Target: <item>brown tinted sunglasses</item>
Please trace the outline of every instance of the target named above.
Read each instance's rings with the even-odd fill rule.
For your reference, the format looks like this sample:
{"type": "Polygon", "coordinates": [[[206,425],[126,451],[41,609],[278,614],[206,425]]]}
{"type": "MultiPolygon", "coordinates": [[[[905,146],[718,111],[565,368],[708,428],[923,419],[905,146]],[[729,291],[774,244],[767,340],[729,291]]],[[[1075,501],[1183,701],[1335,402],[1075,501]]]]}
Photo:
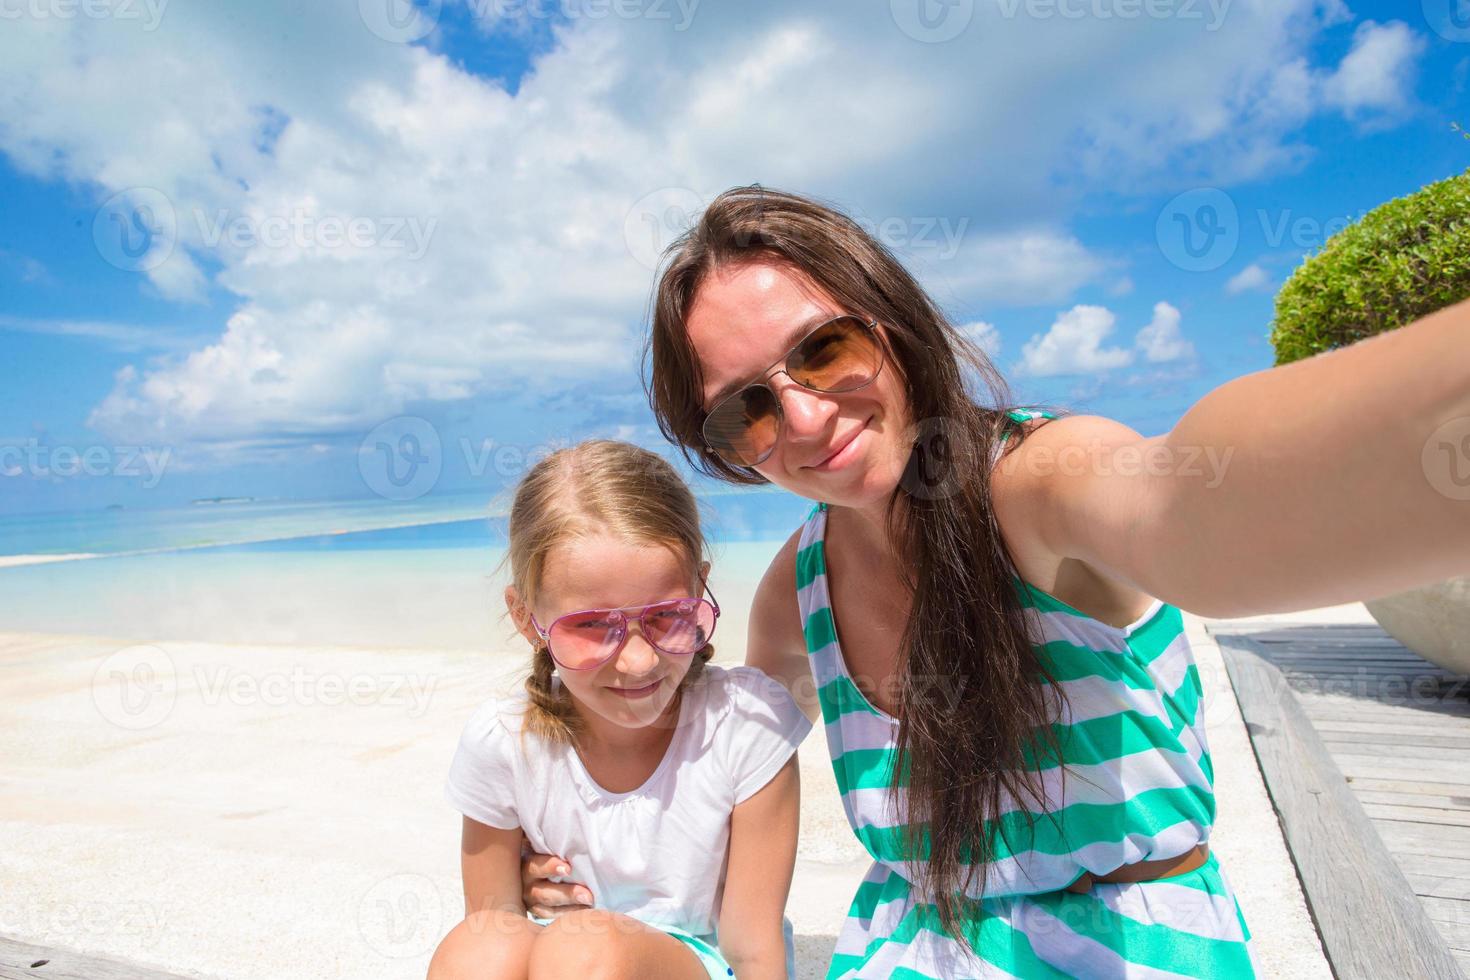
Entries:
{"type": "Polygon", "coordinates": [[[707,414],[701,430],[707,449],[733,465],[751,467],[769,458],[779,440],[784,418],[779,396],[767,381],[775,368],[806,389],[826,393],[838,393],[858,390],[873,382],[881,371],[884,360],[883,346],[876,333],[877,322],[844,313],[818,324],[783,357],[761,373],[760,379],[721,399],[707,414]]]}

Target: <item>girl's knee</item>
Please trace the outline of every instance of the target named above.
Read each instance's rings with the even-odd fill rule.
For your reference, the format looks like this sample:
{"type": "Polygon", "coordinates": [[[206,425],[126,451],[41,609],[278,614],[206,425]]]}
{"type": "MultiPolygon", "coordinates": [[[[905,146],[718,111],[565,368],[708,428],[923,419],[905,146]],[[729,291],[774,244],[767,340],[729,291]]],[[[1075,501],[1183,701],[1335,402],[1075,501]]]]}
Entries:
{"type": "Polygon", "coordinates": [[[590,909],[562,915],[544,928],[534,944],[530,961],[532,977],[576,977],[580,980],[619,980],[639,975],[635,947],[636,939],[646,927],[630,917],[600,909],[590,909]]]}
{"type": "Polygon", "coordinates": [[[430,962],[426,980],[490,980],[502,977],[524,978],[532,944],[536,938],[534,925],[522,915],[496,910],[481,910],[465,918],[441,941],[430,962]]]}

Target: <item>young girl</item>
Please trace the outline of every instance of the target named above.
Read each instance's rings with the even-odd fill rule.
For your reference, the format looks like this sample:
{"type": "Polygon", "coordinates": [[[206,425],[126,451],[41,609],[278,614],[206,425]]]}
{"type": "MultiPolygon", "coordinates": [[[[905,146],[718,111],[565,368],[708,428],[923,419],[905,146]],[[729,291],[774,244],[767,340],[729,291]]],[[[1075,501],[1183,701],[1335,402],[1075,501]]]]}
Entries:
{"type": "Polygon", "coordinates": [[[444,792],[464,815],[462,857],[466,918],[442,941],[429,966],[429,980],[547,977],[786,978],[794,960],[783,912],[794,864],[798,827],[797,747],[811,724],[784,688],[753,667],[708,666],[719,608],[706,584],[708,572],[695,499],[671,466],[655,455],[625,442],[593,441],[552,454],[533,468],[518,488],[508,523],[512,580],[504,599],[519,631],[534,649],[533,671],[520,697],[483,704],[465,725],[444,792]],[[567,875],[590,889],[592,908],[550,920],[526,918],[520,869],[522,832],[536,851],[560,855],[567,875]]]}

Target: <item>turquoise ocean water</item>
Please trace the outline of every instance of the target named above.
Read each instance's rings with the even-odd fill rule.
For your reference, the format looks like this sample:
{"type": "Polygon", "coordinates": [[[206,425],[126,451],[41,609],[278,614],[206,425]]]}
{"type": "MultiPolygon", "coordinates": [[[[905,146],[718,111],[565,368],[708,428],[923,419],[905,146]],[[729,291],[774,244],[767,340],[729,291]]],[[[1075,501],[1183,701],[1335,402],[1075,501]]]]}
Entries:
{"type": "MultiPolygon", "coordinates": [[[[0,555],[95,553],[100,557],[0,568],[0,630],[101,635],[137,641],[194,640],[236,643],[360,645],[406,647],[503,648],[509,632],[502,618],[504,507],[481,493],[427,497],[409,504],[378,499],[331,501],[255,501],[168,508],[0,516],[0,555]]],[[[710,585],[731,612],[727,635],[742,636],[750,591],[781,543],[799,525],[811,504],[785,492],[762,490],[703,494],[700,503],[715,562],[710,585]]]]}

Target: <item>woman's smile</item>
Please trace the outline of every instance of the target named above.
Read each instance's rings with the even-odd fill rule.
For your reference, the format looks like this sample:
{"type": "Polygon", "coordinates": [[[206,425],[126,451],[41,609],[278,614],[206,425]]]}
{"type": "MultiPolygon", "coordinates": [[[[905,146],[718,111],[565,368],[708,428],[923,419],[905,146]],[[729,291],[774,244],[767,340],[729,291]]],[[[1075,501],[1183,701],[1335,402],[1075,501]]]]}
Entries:
{"type": "Polygon", "coordinates": [[[804,467],[819,472],[831,472],[842,468],[860,456],[861,438],[867,430],[871,417],[855,428],[850,435],[840,438],[834,450],[820,462],[804,467]]]}

